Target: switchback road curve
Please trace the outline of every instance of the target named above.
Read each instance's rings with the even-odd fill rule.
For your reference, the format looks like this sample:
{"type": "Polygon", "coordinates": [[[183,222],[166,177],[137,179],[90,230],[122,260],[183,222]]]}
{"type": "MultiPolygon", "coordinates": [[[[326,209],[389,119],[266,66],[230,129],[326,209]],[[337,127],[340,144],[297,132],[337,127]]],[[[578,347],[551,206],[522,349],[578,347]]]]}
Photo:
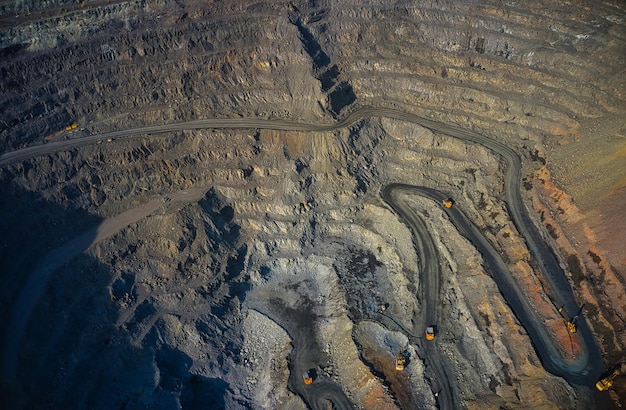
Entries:
{"type": "Polygon", "coordinates": [[[441,306],[439,299],[441,290],[441,274],[439,253],[434,242],[423,220],[398,194],[406,193],[411,194],[420,194],[419,188],[414,186],[398,184],[391,184],[384,187],[381,192],[381,198],[401,217],[412,233],[415,248],[418,258],[418,270],[420,277],[418,294],[422,302],[423,308],[413,318],[415,325],[412,332],[413,340],[420,348],[433,392],[439,392],[437,401],[440,408],[445,409],[460,409],[461,400],[450,363],[437,347],[436,341],[426,341],[421,337],[417,337],[414,335],[424,335],[426,326],[437,324],[441,306]]]}
{"type": "MultiPolygon", "coordinates": [[[[576,312],[578,306],[567,279],[551,249],[544,243],[538,228],[534,224],[522,201],[520,189],[521,160],[514,150],[502,143],[476,133],[389,108],[364,107],[356,110],[342,120],[333,124],[314,124],[275,119],[244,118],[199,120],[180,123],[142,127],[105,133],[33,146],[3,154],[0,158],[0,167],[37,156],[75,148],[111,138],[122,138],[193,129],[263,129],[318,132],[331,131],[351,126],[359,121],[372,117],[384,117],[413,123],[429,129],[435,132],[445,134],[467,142],[480,144],[505,159],[507,166],[505,177],[505,201],[512,219],[542,271],[545,278],[557,300],[570,315],[576,312]]],[[[559,356],[549,358],[544,364],[548,370],[575,384],[593,385],[602,369],[602,363],[599,351],[589,327],[585,320],[578,320],[579,334],[582,340],[583,354],[575,363],[568,363],[559,356]]],[[[553,345],[552,340],[548,339],[545,330],[531,337],[540,357],[546,358],[549,352],[540,352],[543,346],[553,345]]],[[[518,317],[525,327],[532,326],[525,322],[536,320],[532,317],[518,317]]],[[[537,328],[542,325],[534,323],[537,328]]]]}

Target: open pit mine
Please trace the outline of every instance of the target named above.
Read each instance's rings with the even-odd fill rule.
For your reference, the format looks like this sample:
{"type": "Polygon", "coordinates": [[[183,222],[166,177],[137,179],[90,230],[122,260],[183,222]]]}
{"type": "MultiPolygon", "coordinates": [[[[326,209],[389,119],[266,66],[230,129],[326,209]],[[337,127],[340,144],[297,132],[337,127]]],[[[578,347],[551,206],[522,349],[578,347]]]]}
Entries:
{"type": "Polygon", "coordinates": [[[397,1],[1,0],[0,9],[0,401],[5,409],[611,409],[626,405],[626,8],[622,0],[401,0],[397,1]]]}

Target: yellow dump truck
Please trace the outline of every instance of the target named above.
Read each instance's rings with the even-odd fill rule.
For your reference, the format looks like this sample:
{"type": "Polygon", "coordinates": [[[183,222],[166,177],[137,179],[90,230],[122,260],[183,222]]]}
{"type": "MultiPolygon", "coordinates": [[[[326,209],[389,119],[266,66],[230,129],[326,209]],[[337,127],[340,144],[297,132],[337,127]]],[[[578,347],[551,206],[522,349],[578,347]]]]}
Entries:
{"type": "Polygon", "coordinates": [[[430,326],[426,328],[426,332],[425,334],[426,340],[430,341],[434,340],[435,336],[435,333],[434,326],[430,326]]]}
{"type": "Polygon", "coordinates": [[[395,370],[400,371],[404,370],[404,369],[406,362],[406,357],[402,348],[403,347],[400,347],[397,354],[395,364],[395,370]]]}
{"type": "Polygon", "coordinates": [[[303,380],[306,385],[308,385],[312,384],[313,380],[313,378],[311,372],[312,371],[305,371],[303,374],[303,380]]]}

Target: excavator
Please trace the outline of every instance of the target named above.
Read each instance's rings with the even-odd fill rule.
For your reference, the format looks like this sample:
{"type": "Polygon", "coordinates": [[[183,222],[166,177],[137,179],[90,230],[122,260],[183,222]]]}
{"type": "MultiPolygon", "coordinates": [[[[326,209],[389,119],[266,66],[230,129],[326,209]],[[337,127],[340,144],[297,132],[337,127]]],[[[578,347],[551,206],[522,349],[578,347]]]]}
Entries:
{"type": "Polygon", "coordinates": [[[567,328],[569,332],[569,333],[573,334],[577,332],[577,326],[576,324],[579,317],[584,307],[584,303],[580,308],[579,310],[571,319],[567,320],[563,314],[563,306],[558,309],[559,313],[563,316],[566,321],[567,328]]]}
{"type": "Polygon", "coordinates": [[[444,207],[449,209],[450,208],[454,205],[454,203],[453,199],[449,198],[442,202],[444,207]]]}
{"type": "Polygon", "coordinates": [[[596,383],[596,387],[598,391],[604,391],[609,389],[613,386],[614,382],[614,380],[617,376],[621,374],[620,368],[618,366],[611,374],[606,377],[601,379],[596,383]]]}
{"type": "Polygon", "coordinates": [[[399,347],[395,363],[395,367],[397,371],[403,371],[406,363],[406,357],[402,348],[403,347],[399,347]]]}

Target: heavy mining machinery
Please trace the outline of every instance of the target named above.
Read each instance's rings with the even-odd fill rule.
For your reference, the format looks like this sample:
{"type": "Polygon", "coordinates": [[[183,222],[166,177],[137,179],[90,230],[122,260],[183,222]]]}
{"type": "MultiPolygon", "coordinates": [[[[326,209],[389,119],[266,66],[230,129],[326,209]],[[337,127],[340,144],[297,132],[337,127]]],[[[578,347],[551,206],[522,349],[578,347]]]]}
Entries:
{"type": "Polygon", "coordinates": [[[405,369],[404,368],[406,363],[406,357],[402,347],[399,347],[398,352],[396,356],[395,367],[397,371],[401,371],[405,369]]]}
{"type": "Polygon", "coordinates": [[[603,391],[607,390],[612,387],[614,383],[614,379],[619,375],[621,374],[620,368],[616,368],[610,375],[601,379],[596,383],[596,387],[598,391],[603,391]]]}
{"type": "Polygon", "coordinates": [[[584,307],[584,306],[585,305],[581,306],[579,310],[571,319],[567,319],[563,314],[563,306],[558,309],[559,312],[563,317],[566,322],[567,330],[568,328],[569,333],[573,334],[577,332],[577,324],[576,324],[581,313],[584,307]]]}

